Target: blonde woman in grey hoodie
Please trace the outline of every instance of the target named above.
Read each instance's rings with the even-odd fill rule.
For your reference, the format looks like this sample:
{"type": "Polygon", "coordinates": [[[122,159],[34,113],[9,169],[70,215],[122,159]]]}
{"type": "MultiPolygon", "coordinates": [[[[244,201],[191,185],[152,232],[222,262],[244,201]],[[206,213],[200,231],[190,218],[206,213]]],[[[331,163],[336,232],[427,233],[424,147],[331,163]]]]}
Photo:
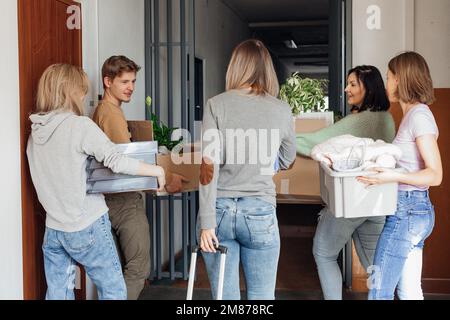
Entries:
{"type": "Polygon", "coordinates": [[[43,243],[43,249],[46,279],[48,287],[46,300],[74,300],[75,268],[76,263],[82,264],[97,287],[100,300],[127,300],[127,294],[121,266],[112,236],[107,207],[103,195],[89,195],[86,191],[86,162],[89,156],[93,156],[116,173],[144,176],[153,176],[158,178],[159,185],[162,190],[165,184],[165,173],[161,167],[149,165],[134,159],[125,157],[92,120],[84,116],[83,100],[88,90],[89,84],[85,71],[77,67],[65,64],[57,64],[49,67],[42,76],[39,83],[37,98],[37,112],[30,117],[32,124],[32,133],[28,142],[27,153],[31,175],[39,200],[46,212],[46,230],[43,243]]]}

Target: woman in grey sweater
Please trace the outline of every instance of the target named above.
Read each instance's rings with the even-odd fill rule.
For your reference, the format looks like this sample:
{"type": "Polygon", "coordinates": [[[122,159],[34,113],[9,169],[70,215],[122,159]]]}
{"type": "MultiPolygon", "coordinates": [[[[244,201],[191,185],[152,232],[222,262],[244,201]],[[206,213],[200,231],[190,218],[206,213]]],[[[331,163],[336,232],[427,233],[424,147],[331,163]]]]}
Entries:
{"type": "Polygon", "coordinates": [[[88,90],[88,80],[84,71],[77,67],[65,64],[49,66],[42,76],[39,83],[37,98],[37,113],[31,116],[32,132],[28,142],[27,153],[31,175],[39,200],[46,212],[46,229],[43,244],[45,271],[48,288],[46,298],[50,300],[59,300],[74,299],[75,273],[76,262],[82,265],[97,287],[100,299],[128,299],[120,263],[111,233],[108,211],[103,195],[90,195],[86,194],[87,184],[86,164],[88,156],[93,156],[116,173],[157,177],[161,189],[165,186],[164,171],[161,167],[149,165],[122,155],[115,146],[91,119],[82,116],[84,113],[83,100],[88,90]]]}
{"type": "Polygon", "coordinates": [[[219,258],[214,254],[219,244],[228,247],[223,298],[227,300],[240,299],[239,266],[242,263],[246,281],[247,295],[248,300],[271,300],[275,298],[275,286],[280,247],[280,239],[276,211],[276,193],[273,178],[275,161],[279,152],[279,162],[281,169],[288,169],[296,159],[294,122],[289,106],[275,98],[278,94],[279,86],[269,52],[259,40],[248,40],[239,45],[234,52],[227,72],[227,92],[208,100],[203,119],[203,162],[201,170],[200,207],[198,222],[198,238],[203,254],[214,295],[218,286],[219,258]]]}

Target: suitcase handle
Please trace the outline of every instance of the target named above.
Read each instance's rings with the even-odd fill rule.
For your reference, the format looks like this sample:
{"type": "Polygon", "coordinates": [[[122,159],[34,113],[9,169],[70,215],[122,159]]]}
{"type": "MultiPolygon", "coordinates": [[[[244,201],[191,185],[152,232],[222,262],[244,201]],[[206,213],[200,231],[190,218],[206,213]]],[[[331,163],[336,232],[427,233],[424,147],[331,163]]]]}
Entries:
{"type": "MultiPolygon", "coordinates": [[[[220,263],[219,278],[219,282],[217,290],[217,300],[222,300],[223,294],[224,281],[225,271],[225,265],[226,257],[228,252],[228,248],[220,245],[217,249],[221,255],[220,263]]],[[[198,253],[202,251],[199,246],[195,246],[192,248],[191,263],[190,272],[188,286],[187,300],[192,300],[193,296],[194,283],[195,279],[197,257],[198,253]]]]}
{"type": "MultiPolygon", "coordinates": [[[[226,255],[228,252],[228,248],[223,246],[218,246],[220,247],[216,248],[220,253],[226,255]]],[[[202,252],[201,248],[198,246],[194,246],[192,249],[192,253],[197,254],[200,252],[202,252]]]]}

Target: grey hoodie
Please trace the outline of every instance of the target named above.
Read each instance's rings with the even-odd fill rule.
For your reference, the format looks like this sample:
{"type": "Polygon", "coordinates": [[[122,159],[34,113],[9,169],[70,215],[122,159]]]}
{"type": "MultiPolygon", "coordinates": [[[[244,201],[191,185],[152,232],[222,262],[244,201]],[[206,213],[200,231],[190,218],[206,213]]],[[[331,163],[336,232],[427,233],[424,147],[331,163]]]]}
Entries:
{"type": "Polygon", "coordinates": [[[86,190],[86,164],[88,156],[92,156],[116,173],[136,175],[140,162],[123,156],[115,146],[90,118],[77,116],[72,113],[57,113],[53,112],[45,115],[32,115],[30,119],[32,123],[32,133],[28,142],[27,153],[32,179],[40,202],[47,213],[46,226],[57,231],[70,232],[76,232],[86,229],[108,211],[103,195],[87,195],[86,190]]]}

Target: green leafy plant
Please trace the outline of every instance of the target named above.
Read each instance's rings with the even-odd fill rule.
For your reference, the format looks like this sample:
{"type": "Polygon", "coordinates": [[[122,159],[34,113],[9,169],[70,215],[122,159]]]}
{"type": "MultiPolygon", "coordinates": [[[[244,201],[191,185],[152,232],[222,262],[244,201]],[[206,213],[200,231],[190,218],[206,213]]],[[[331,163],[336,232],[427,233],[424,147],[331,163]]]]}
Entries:
{"type": "Polygon", "coordinates": [[[154,136],[154,140],[157,141],[159,146],[165,146],[170,152],[176,146],[184,140],[182,139],[176,141],[172,141],[172,133],[179,128],[170,128],[160,121],[156,115],[156,114],[152,113],[151,108],[152,101],[151,97],[147,97],[146,101],[147,111],[147,117],[152,121],[153,125],[154,136]]]}
{"type": "Polygon", "coordinates": [[[345,117],[343,116],[341,111],[337,111],[339,112],[334,112],[334,123],[336,123],[340,121],[345,117]]]}
{"type": "Polygon", "coordinates": [[[281,87],[280,94],[280,98],[291,106],[293,115],[298,115],[307,112],[323,112],[328,110],[325,104],[325,94],[324,90],[329,81],[325,80],[322,80],[306,78],[302,78],[299,73],[294,73],[291,77],[287,79],[285,84],[281,87]]]}

